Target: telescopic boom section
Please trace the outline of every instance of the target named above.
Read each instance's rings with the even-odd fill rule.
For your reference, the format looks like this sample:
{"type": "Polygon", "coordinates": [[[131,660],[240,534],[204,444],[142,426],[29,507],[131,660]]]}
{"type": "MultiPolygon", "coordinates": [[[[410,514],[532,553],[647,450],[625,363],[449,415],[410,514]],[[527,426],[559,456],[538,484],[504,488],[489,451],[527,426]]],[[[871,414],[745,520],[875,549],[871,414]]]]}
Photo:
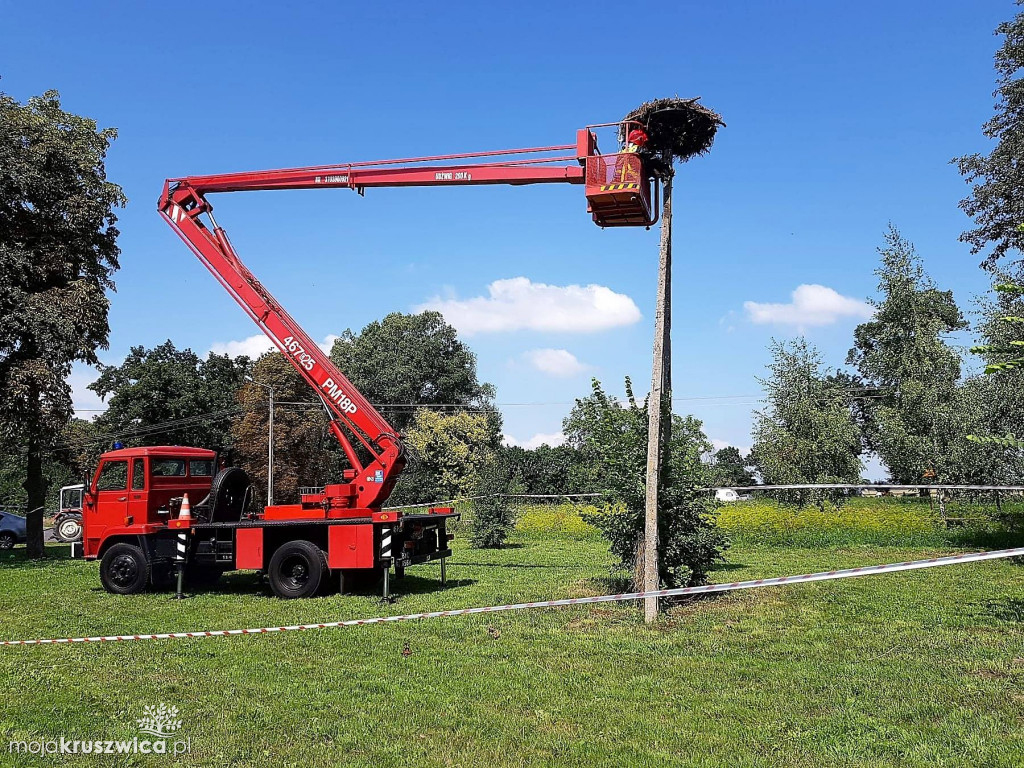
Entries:
{"type": "Polygon", "coordinates": [[[348,188],[360,192],[369,187],[561,183],[584,184],[584,159],[578,153],[581,139],[576,145],[510,150],[497,152],[190,177],[167,180],[158,206],[160,213],[247,314],[273,342],[325,404],[331,416],[331,429],[353,468],[345,472],[344,483],[327,486],[324,503],[331,508],[378,509],[389,496],[405,463],[402,442],[394,429],[367,400],[239,259],[225,232],[215,221],[206,194],[243,191],[326,188],[348,188]],[[506,154],[515,158],[492,159],[506,154]]]}

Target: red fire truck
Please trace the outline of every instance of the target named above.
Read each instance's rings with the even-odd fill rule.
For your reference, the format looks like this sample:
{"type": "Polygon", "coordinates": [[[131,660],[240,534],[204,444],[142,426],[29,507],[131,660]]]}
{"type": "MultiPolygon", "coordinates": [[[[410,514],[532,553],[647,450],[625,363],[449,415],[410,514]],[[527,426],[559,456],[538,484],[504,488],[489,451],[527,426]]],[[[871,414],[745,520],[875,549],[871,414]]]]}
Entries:
{"type": "Polygon", "coordinates": [[[422,515],[382,509],[406,461],[400,436],[239,259],[224,230],[214,220],[209,194],[242,191],[304,189],[349,189],[361,194],[374,187],[564,183],[584,185],[591,218],[602,227],[645,226],[655,223],[659,188],[637,152],[600,153],[595,129],[604,128],[624,137],[632,125],[608,124],[579,130],[574,144],[443,156],[168,179],[157,205],[160,214],[311,387],[330,417],[330,430],[340,444],[349,466],[338,481],[301,495],[297,503],[252,509],[251,484],[243,470],[233,467],[214,472],[217,457],[209,450],[178,447],[129,448],[105,453],[84,496],[84,557],[100,560],[102,585],[111,592],[129,594],[169,583],[176,568],[192,582],[213,580],[226,570],[251,569],[266,572],[273,592],[283,598],[314,596],[349,575],[380,574],[386,596],[392,566],[400,577],[407,566],[440,559],[443,583],[451,536],[445,525],[456,515],[450,508],[434,508],[422,515]]]}
{"type": "Polygon", "coordinates": [[[189,584],[210,584],[227,571],[241,569],[265,571],[274,594],[286,598],[314,596],[338,584],[330,575],[378,574],[393,565],[399,575],[410,565],[450,556],[445,524],[453,515],[450,509],[433,509],[428,514],[402,515],[394,511],[368,511],[359,515],[339,515],[315,499],[249,513],[251,486],[245,472],[235,466],[215,472],[217,461],[214,451],[178,445],[118,449],[103,454],[85,497],[83,551],[86,559],[101,558],[100,575],[103,586],[112,593],[130,594],[173,585],[176,566],[183,563],[189,584]],[[190,499],[190,519],[180,516],[184,498],[190,499]],[[185,541],[185,552],[179,556],[178,543],[185,541]]]}

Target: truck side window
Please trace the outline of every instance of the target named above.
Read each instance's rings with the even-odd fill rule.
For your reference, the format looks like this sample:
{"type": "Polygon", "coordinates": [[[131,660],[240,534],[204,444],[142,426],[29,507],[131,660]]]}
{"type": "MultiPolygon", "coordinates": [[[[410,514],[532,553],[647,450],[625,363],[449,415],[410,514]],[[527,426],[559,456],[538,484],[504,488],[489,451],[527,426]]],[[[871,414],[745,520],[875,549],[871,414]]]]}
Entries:
{"type": "Polygon", "coordinates": [[[145,490],[145,478],[144,459],[138,458],[133,460],[132,471],[132,490],[145,490]]]}
{"type": "Polygon", "coordinates": [[[189,462],[190,468],[190,475],[194,477],[205,477],[212,476],[213,472],[213,460],[202,459],[204,460],[192,460],[189,462]]]}
{"type": "Polygon", "coordinates": [[[150,459],[151,472],[154,477],[184,477],[186,473],[186,467],[184,459],[162,458],[150,459]]]}
{"type": "Polygon", "coordinates": [[[128,465],[127,461],[110,461],[104,463],[100,476],[97,482],[97,491],[123,490],[127,490],[128,469],[128,465]]]}

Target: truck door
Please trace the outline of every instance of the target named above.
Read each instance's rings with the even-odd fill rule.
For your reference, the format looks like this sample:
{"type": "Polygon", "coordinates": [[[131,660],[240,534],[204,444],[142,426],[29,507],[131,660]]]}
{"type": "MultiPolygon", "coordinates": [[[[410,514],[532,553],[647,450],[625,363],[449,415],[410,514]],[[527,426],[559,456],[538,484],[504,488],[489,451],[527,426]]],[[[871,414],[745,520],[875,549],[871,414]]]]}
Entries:
{"type": "Polygon", "coordinates": [[[120,526],[125,524],[124,520],[128,513],[128,460],[109,460],[102,463],[96,483],[96,514],[99,521],[106,526],[120,526]]]}
{"type": "Polygon", "coordinates": [[[127,512],[133,519],[133,524],[143,524],[148,523],[148,496],[145,467],[145,459],[141,458],[132,458],[129,498],[127,512]]]}

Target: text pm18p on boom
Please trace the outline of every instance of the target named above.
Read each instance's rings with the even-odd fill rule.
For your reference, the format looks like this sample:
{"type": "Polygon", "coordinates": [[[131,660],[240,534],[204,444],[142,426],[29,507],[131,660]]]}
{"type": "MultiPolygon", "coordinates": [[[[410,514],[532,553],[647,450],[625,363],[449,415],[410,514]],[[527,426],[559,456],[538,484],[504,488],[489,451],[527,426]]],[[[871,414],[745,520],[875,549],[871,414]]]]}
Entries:
{"type": "Polygon", "coordinates": [[[239,259],[223,230],[214,219],[208,194],[251,190],[348,189],[361,193],[373,187],[564,183],[583,185],[592,219],[600,226],[650,226],[656,220],[658,185],[633,147],[606,155],[599,152],[596,129],[604,128],[625,136],[631,125],[611,124],[578,130],[575,144],[491,152],[168,179],[158,204],[159,212],[234,299],[286,357],[322,402],[349,466],[338,481],[301,495],[297,503],[272,505],[253,512],[249,477],[238,467],[216,470],[217,456],[209,450],[170,446],[120,449],[104,454],[84,496],[82,548],[85,559],[100,559],[102,584],[112,593],[129,594],[171,584],[176,570],[192,583],[214,580],[227,570],[248,569],[266,572],[273,592],[281,598],[310,597],[357,575],[382,576],[386,596],[391,568],[400,577],[408,566],[440,559],[443,582],[445,560],[451,553],[446,525],[456,515],[451,508],[432,508],[420,515],[382,509],[406,462],[402,442],[397,433],[239,259]]]}

